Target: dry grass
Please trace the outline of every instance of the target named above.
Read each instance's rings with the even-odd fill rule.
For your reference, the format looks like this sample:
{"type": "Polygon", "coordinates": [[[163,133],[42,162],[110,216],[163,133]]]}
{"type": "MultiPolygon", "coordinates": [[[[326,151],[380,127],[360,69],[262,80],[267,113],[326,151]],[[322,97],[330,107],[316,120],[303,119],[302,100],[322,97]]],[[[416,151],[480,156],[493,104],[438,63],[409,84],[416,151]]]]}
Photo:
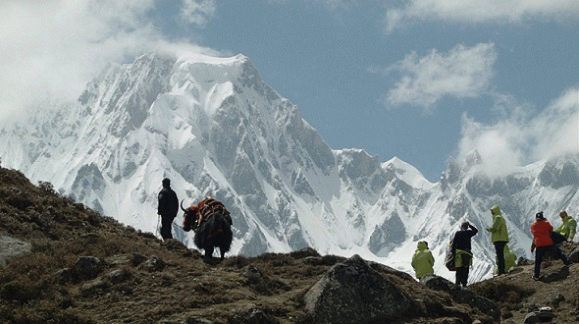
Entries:
{"type": "MultiPolygon", "coordinates": [[[[39,187],[31,185],[19,172],[0,168],[0,235],[7,235],[33,243],[29,254],[11,259],[7,265],[0,268],[0,322],[15,323],[107,323],[111,322],[154,323],[162,321],[192,323],[210,320],[216,323],[291,323],[308,321],[303,304],[303,295],[335,264],[346,259],[330,255],[320,256],[314,249],[305,249],[286,254],[268,253],[255,257],[234,256],[227,258],[220,264],[206,264],[198,251],[188,249],[176,240],[162,242],[149,233],[144,233],[122,225],[58,194],[46,182],[39,187]],[[89,278],[68,278],[71,271],[80,256],[94,256],[103,261],[105,266],[89,278]],[[148,262],[155,255],[166,266],[161,270],[151,267],[148,262]]],[[[451,320],[476,312],[464,305],[454,304],[448,294],[432,291],[406,278],[377,269],[382,275],[398,285],[407,294],[422,300],[404,322],[413,323],[432,323],[434,318],[451,320]]],[[[477,287],[481,294],[504,303],[512,303],[530,293],[518,286],[498,287],[490,284],[477,287]],[[511,293],[501,294],[501,289],[508,289],[511,293]]]]}

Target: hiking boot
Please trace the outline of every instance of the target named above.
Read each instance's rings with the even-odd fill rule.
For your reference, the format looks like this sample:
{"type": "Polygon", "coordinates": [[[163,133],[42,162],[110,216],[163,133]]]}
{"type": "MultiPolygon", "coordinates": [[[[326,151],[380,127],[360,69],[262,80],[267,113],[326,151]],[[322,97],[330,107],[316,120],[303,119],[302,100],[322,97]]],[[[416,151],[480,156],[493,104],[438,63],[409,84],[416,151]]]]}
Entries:
{"type": "Polygon", "coordinates": [[[541,275],[537,276],[533,275],[533,280],[538,281],[542,279],[544,277],[541,275]]]}

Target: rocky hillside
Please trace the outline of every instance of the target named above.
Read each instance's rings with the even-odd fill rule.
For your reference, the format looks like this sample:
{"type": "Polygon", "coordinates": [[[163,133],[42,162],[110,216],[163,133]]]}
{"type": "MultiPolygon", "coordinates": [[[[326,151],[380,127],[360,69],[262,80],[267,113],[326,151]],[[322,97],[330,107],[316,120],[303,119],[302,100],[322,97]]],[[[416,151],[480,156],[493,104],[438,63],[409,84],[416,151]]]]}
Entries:
{"type": "MultiPolygon", "coordinates": [[[[531,265],[518,267],[510,274],[475,284],[466,290],[457,290],[442,278],[434,277],[420,285],[409,275],[382,264],[366,261],[357,256],[346,258],[329,255],[322,256],[308,248],[287,254],[268,253],[250,258],[239,256],[228,258],[220,264],[203,262],[200,252],[188,249],[178,241],[161,242],[151,234],[134,230],[57,194],[48,182],[33,186],[19,171],[0,169],[0,321],[12,323],[309,323],[473,323],[520,323],[533,306],[551,306],[559,323],[570,323],[578,320],[579,264],[566,268],[558,261],[548,262],[543,272],[546,276],[543,282],[530,281],[531,265]]],[[[578,250],[573,244],[567,248],[578,250]]]]}

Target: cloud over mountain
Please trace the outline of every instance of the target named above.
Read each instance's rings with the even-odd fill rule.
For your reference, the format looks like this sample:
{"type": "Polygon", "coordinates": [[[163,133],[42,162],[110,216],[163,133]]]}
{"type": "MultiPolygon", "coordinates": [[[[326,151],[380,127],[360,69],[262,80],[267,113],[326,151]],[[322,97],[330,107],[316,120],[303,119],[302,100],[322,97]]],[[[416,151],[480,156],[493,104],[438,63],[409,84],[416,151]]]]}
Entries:
{"type": "Polygon", "coordinates": [[[579,18],[579,2],[572,0],[553,1],[543,0],[528,1],[524,0],[490,0],[486,1],[468,0],[450,0],[446,1],[432,0],[411,0],[405,2],[403,7],[392,8],[387,10],[385,20],[385,29],[388,34],[402,26],[420,21],[438,21],[467,24],[485,24],[494,23],[507,24],[511,23],[518,24],[524,23],[530,20],[551,20],[560,21],[579,18]]]}
{"type": "Polygon", "coordinates": [[[493,66],[497,58],[495,47],[493,43],[480,43],[471,47],[458,44],[447,52],[442,52],[432,49],[429,54],[420,57],[414,52],[408,54],[405,58],[389,67],[386,72],[400,71],[401,78],[387,94],[387,102],[393,105],[409,104],[427,108],[433,105],[445,96],[460,98],[473,98],[484,94],[487,90],[494,74],[493,66]]]}

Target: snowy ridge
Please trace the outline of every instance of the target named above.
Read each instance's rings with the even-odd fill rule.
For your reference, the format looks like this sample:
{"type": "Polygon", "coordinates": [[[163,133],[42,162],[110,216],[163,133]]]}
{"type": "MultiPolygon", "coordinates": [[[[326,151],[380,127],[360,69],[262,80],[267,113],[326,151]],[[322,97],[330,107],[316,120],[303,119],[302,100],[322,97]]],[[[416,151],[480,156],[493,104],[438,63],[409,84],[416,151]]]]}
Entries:
{"type": "MultiPolygon", "coordinates": [[[[469,219],[481,231],[474,239],[475,264],[470,280],[478,280],[491,275],[494,262],[494,250],[485,229],[491,222],[489,207],[498,203],[504,211],[511,237],[510,245],[518,255],[528,255],[530,218],[538,210],[544,210],[554,225],[558,225],[557,210],[579,205],[579,154],[535,163],[503,177],[489,178],[477,167],[481,162],[475,151],[469,161],[452,161],[438,183],[430,183],[416,168],[396,157],[383,163],[359,149],[332,150],[319,135],[301,116],[296,106],[265,84],[247,57],[240,55],[224,58],[193,54],[179,55],[155,54],[142,55],[131,64],[110,66],[89,85],[78,101],[33,117],[26,123],[0,127],[4,144],[0,149],[3,165],[19,169],[34,181],[49,181],[62,192],[128,225],[147,231],[157,232],[156,197],[162,178],[169,177],[178,196],[189,204],[211,195],[227,204],[234,217],[234,241],[231,253],[253,255],[268,251],[284,252],[310,246],[321,252],[349,256],[355,253],[411,273],[410,260],[418,240],[427,240],[436,257],[436,272],[451,277],[442,264],[447,242],[464,219],[469,219]]],[[[174,235],[192,247],[192,233],[185,233],[175,226],[174,235]]]]}

